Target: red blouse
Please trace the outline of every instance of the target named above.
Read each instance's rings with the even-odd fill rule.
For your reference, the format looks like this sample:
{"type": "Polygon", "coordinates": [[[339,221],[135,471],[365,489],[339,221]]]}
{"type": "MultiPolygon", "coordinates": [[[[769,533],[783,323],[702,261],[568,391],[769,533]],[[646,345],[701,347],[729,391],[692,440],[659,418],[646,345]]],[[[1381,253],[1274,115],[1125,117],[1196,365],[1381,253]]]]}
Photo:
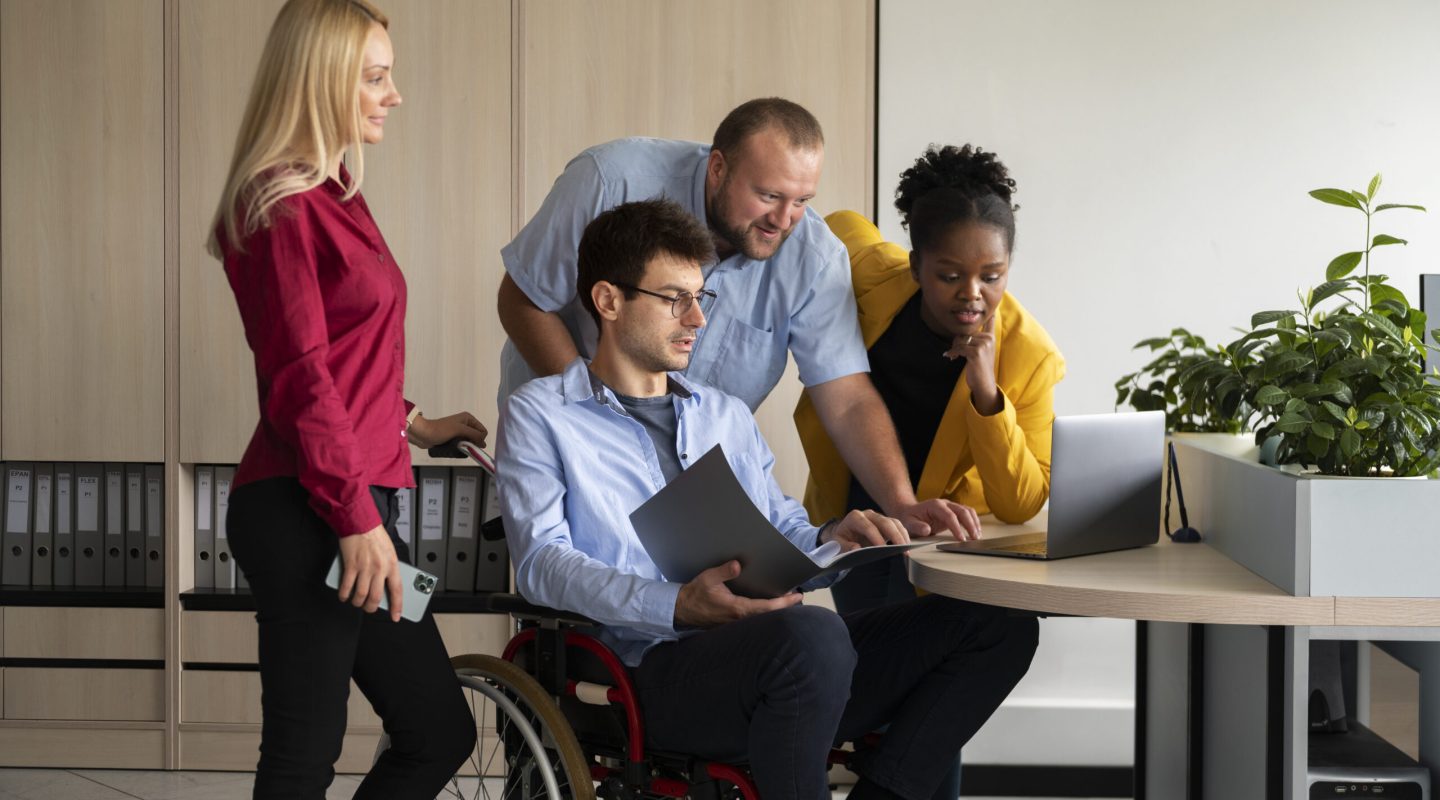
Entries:
{"type": "Polygon", "coordinates": [[[241,253],[226,247],[224,268],[236,298],[248,343],[255,357],[261,419],[235,475],[234,487],[275,476],[295,476],[309,493],[311,506],[340,537],[362,533],[382,524],[368,486],[413,487],[405,418],[412,405],[403,398],[405,281],[360,194],[342,203],[343,190],[332,180],[319,187],[284,199],[272,211],[272,225],[249,236],[241,253]]]}

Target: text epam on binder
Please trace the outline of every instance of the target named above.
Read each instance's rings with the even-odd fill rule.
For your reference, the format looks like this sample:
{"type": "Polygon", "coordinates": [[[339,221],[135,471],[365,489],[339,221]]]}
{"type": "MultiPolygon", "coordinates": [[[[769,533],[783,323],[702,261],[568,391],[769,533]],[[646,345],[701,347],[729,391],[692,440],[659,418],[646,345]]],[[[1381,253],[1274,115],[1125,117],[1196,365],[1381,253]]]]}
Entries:
{"type": "Polygon", "coordinates": [[[754,598],[770,598],[783,595],[819,575],[846,570],[929,544],[921,542],[863,547],[842,554],[834,541],[808,554],[795,546],[753,504],[731,469],[721,446],[717,445],[629,516],[642,545],[668,581],[687,582],[703,571],[735,559],[740,562],[741,574],[726,584],[734,594],[754,598]]]}

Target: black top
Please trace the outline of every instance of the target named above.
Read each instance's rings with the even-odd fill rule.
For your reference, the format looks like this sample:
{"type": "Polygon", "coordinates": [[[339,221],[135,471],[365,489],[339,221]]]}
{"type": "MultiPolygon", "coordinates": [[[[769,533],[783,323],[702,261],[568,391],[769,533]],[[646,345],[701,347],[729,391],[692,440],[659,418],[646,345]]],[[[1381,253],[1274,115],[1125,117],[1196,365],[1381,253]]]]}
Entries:
{"type": "Polygon", "coordinates": [[[616,392],[616,397],[627,412],[643,426],[654,444],[661,469],[667,483],[674,480],[683,470],[677,454],[677,416],[674,406],[672,394],[643,398],[630,397],[616,392]]]}
{"type": "MultiPolygon", "coordinates": [[[[868,350],[872,379],[893,420],[913,487],[918,483],[940,423],[966,362],[963,357],[950,361],[942,355],[952,346],[952,338],[933,333],[920,317],[922,295],[918,291],[896,316],[889,327],[868,350]]],[[[852,475],[846,509],[880,509],[852,475]]]]}

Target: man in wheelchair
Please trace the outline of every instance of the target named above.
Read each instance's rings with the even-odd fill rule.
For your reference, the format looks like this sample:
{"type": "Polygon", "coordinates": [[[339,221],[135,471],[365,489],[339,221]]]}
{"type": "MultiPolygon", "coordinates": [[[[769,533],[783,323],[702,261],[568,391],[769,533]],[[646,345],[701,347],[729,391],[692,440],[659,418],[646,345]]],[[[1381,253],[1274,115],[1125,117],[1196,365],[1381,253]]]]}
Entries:
{"type": "MultiPolygon", "coordinates": [[[[585,615],[602,624],[599,635],[630,669],[644,715],[647,745],[748,765],[765,800],[828,798],[826,757],[832,745],[889,726],[878,744],[857,754],[850,767],[862,777],[850,797],[929,799],[962,745],[979,729],[1028,669],[1037,641],[1037,621],[998,609],[933,595],[846,615],[802,603],[799,591],[766,601],[735,596],[724,582],[740,573],[736,561],[715,566],[684,585],[666,581],[641,545],[627,515],[717,443],[753,502],[785,536],[806,552],[834,539],[847,548],[909,539],[901,523],[872,511],[855,512],[816,528],[798,501],[784,495],[772,475],[773,457],[744,402],[682,376],[705,322],[704,308],[719,302],[700,268],[715,260],[706,227],[669,200],[652,200],[618,205],[594,219],[579,244],[578,297],[599,325],[600,339],[593,361],[576,360],[561,374],[532,381],[510,396],[501,418],[498,449],[502,510],[519,591],[532,602],[585,615]]],[[[723,277],[728,281],[765,280],[759,267],[723,277]]],[[[974,511],[956,506],[957,514],[972,532],[979,532],[974,511]]],[[[800,588],[821,588],[833,577],[800,588]]]]}

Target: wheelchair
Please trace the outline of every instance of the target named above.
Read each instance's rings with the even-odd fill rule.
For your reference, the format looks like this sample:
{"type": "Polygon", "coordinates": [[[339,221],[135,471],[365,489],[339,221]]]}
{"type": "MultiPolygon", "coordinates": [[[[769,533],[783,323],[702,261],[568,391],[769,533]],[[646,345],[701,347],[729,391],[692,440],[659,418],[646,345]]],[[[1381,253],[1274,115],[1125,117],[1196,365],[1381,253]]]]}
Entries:
{"type": "MultiPolygon", "coordinates": [[[[581,616],[532,605],[517,595],[496,593],[487,597],[489,611],[510,614],[518,629],[499,656],[473,654],[456,656],[451,660],[470,701],[480,734],[468,771],[483,777],[452,780],[451,795],[469,798],[608,800],[656,800],[660,798],[692,798],[696,800],[758,800],[758,792],[746,766],[712,761],[685,754],[654,750],[646,746],[641,710],[627,670],[614,653],[586,630],[595,623],[581,616]]],[[[846,765],[854,752],[837,748],[830,753],[829,763],[846,765]]]]}
{"type": "MultiPolygon", "coordinates": [[[[587,631],[596,624],[583,616],[532,605],[516,594],[494,593],[485,596],[485,611],[508,614],[516,623],[516,632],[499,656],[472,653],[451,658],[477,723],[477,745],[466,768],[450,782],[449,796],[516,800],[657,800],[661,798],[692,798],[696,800],[758,800],[758,791],[745,766],[711,761],[683,754],[651,750],[646,745],[640,706],[627,669],[610,649],[587,631]]],[[[493,474],[493,462],[485,451],[463,442],[454,441],[428,451],[435,457],[468,457],[493,474]]],[[[504,540],[503,524],[496,518],[482,526],[481,535],[488,540],[504,540]]],[[[847,765],[852,751],[837,749],[831,751],[829,763],[847,765]]]]}

